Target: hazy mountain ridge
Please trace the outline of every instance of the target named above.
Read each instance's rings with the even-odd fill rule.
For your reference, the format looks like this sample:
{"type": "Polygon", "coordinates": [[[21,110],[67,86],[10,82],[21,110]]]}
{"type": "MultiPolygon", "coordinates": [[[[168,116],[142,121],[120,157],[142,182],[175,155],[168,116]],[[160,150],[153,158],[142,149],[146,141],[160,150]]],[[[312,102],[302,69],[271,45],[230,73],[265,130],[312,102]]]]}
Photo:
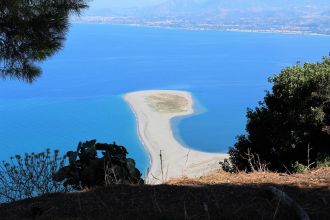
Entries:
{"type": "MultiPolygon", "coordinates": [[[[257,30],[276,30],[288,32],[302,32],[330,34],[330,26],[329,22],[330,14],[330,0],[248,0],[168,0],[161,4],[145,7],[102,9],[102,11],[91,11],[86,15],[108,17],[108,18],[102,18],[98,17],[96,20],[109,23],[172,27],[200,29],[224,29],[257,30]],[[108,20],[109,17],[116,17],[118,18],[108,20]]],[[[95,19],[89,17],[89,21],[94,21],[95,19]]]]}
{"type": "Polygon", "coordinates": [[[256,0],[252,1],[242,0],[169,0],[165,2],[154,6],[138,8],[139,7],[131,8],[122,8],[104,9],[97,11],[93,11],[91,15],[104,15],[108,10],[108,15],[115,13],[125,15],[137,15],[141,16],[160,15],[169,15],[173,16],[177,15],[209,14],[216,13],[222,10],[239,11],[243,10],[250,11],[266,11],[293,10],[303,12],[321,12],[325,10],[330,10],[330,2],[323,0],[290,0],[256,0]]]}
{"type": "Polygon", "coordinates": [[[303,0],[302,1],[294,0],[290,1],[286,0],[281,0],[277,1],[271,0],[257,0],[253,1],[239,0],[175,0],[170,0],[162,4],[145,8],[140,11],[141,15],[146,16],[150,15],[175,16],[189,15],[191,17],[197,16],[201,14],[217,15],[222,12],[233,12],[257,13],[278,12],[297,13],[301,14],[316,13],[322,13],[326,9],[330,10],[330,3],[322,0],[317,1],[303,0]]]}

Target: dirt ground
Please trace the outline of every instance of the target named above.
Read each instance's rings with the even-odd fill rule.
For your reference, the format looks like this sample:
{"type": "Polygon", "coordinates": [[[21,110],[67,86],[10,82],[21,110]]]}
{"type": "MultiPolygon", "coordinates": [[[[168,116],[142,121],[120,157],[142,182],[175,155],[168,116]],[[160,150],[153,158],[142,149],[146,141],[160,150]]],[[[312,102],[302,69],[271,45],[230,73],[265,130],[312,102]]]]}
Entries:
{"type": "Polygon", "coordinates": [[[148,185],[133,186],[127,185],[117,185],[106,188],[98,188],[86,191],[66,194],[53,194],[9,204],[0,204],[0,219],[45,219],[49,220],[54,219],[152,219],[230,219],[298,219],[298,215],[269,194],[269,186],[273,186],[283,191],[303,208],[311,219],[330,219],[330,167],[317,170],[311,171],[301,174],[290,175],[273,173],[243,173],[233,174],[222,172],[218,172],[208,176],[195,179],[184,178],[170,181],[163,185],[152,186],[148,185]]]}

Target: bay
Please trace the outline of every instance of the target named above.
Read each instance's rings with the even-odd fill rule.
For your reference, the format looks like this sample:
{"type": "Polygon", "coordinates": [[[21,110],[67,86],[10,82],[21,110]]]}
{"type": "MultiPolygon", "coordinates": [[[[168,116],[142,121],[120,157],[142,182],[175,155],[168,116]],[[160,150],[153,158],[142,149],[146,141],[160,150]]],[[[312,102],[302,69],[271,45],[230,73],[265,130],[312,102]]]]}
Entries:
{"type": "Polygon", "coordinates": [[[100,142],[116,142],[127,147],[131,157],[136,159],[138,167],[145,171],[148,165],[148,157],[138,137],[135,118],[129,107],[122,99],[122,95],[132,91],[154,89],[170,89],[190,91],[198,102],[196,106],[199,114],[174,120],[173,128],[178,139],[187,146],[199,150],[213,152],[225,152],[234,144],[236,135],[244,133],[246,107],[254,108],[271,86],[267,81],[268,77],[278,73],[282,69],[299,61],[316,62],[329,53],[330,37],[318,35],[294,35],[282,34],[205,31],[119,26],[95,24],[73,24],[63,50],[42,64],[43,75],[31,85],[20,81],[7,79],[0,81],[0,138],[1,160],[7,159],[12,155],[27,152],[38,152],[47,148],[58,149],[63,153],[69,150],[74,150],[79,141],[96,139],[100,142]]]}

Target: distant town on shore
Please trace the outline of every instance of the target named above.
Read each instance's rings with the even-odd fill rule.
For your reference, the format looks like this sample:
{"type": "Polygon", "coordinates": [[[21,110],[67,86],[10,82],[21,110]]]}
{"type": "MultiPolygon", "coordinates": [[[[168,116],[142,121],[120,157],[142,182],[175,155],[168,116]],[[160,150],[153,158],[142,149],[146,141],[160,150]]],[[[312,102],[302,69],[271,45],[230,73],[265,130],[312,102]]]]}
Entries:
{"type": "Polygon", "coordinates": [[[188,29],[195,30],[214,30],[229,31],[252,32],[292,33],[293,34],[319,34],[330,35],[330,6],[329,2],[321,0],[311,2],[306,0],[285,2],[282,0],[264,3],[264,2],[237,1],[233,2],[225,0],[193,0],[187,1],[169,0],[159,4],[141,7],[119,8],[110,8],[94,9],[83,15],[72,17],[72,21],[78,23],[98,23],[118,25],[144,26],[170,28],[188,29]]]}

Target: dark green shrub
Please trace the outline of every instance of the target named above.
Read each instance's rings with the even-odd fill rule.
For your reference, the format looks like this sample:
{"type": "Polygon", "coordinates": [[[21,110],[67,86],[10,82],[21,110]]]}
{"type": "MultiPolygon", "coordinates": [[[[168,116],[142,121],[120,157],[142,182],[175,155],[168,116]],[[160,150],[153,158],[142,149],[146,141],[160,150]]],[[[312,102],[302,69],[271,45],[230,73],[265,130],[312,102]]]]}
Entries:
{"type": "Polygon", "coordinates": [[[318,155],[316,163],[318,168],[323,167],[330,167],[330,156],[324,155],[318,155]]]}
{"type": "Polygon", "coordinates": [[[306,171],[307,169],[308,168],[304,165],[296,161],[293,166],[293,172],[298,173],[302,173],[306,171]]]}
{"type": "Polygon", "coordinates": [[[236,170],[228,159],[224,159],[224,160],[223,162],[219,162],[219,163],[221,166],[222,170],[226,172],[232,172],[230,173],[235,172],[237,171],[237,168],[236,170]]]}
{"type": "Polygon", "coordinates": [[[305,165],[316,166],[315,162],[318,154],[330,156],[330,59],[325,57],[322,62],[299,64],[282,70],[280,74],[273,77],[269,80],[273,85],[271,92],[267,92],[264,99],[256,109],[248,109],[247,114],[248,121],[246,127],[247,135],[239,136],[237,142],[229,151],[231,163],[240,170],[251,170],[251,167],[245,157],[248,150],[254,155],[259,155],[261,162],[267,164],[270,170],[281,171],[293,171],[295,162],[305,165]]]}

